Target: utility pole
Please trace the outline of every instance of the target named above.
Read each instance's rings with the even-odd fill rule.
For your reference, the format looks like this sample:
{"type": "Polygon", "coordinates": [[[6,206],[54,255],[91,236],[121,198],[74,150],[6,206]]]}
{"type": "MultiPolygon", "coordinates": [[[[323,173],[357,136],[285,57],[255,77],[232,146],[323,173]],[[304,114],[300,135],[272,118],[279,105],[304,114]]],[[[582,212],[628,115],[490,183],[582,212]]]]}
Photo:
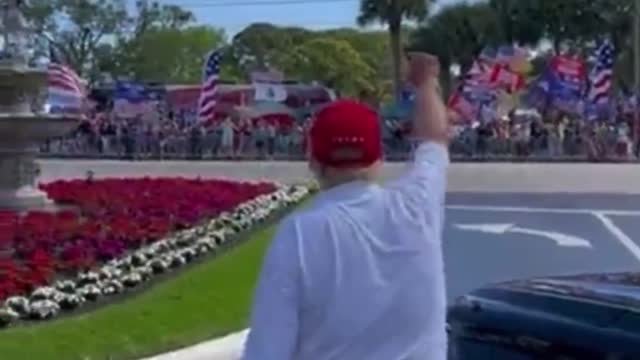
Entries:
{"type": "Polygon", "coordinates": [[[633,90],[634,98],[634,111],[633,134],[633,143],[634,151],[637,153],[636,147],[639,140],[638,135],[640,124],[640,0],[634,0],[634,35],[633,39],[634,43],[633,45],[634,49],[634,92],[633,90]]]}

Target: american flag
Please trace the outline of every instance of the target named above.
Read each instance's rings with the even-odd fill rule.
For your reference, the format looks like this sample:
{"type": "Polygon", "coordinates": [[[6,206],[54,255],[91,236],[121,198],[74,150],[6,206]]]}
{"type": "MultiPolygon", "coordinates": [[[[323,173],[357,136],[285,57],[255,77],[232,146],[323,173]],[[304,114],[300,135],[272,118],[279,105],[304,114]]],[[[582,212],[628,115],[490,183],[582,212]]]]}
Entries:
{"type": "Polygon", "coordinates": [[[84,80],[79,77],[76,72],[69,67],[60,63],[53,62],[48,65],[48,94],[47,101],[44,108],[49,112],[54,113],[72,113],[83,114],[87,106],[87,96],[88,92],[84,80]]]}
{"type": "Polygon", "coordinates": [[[83,80],[68,66],[57,63],[50,63],[48,67],[48,81],[49,91],[64,93],[70,96],[76,96],[80,98],[84,98],[87,91],[83,80]]]}
{"type": "Polygon", "coordinates": [[[213,117],[216,103],[216,97],[218,89],[221,57],[221,49],[217,49],[209,53],[206,59],[204,69],[203,84],[201,88],[201,92],[199,102],[199,108],[198,117],[200,121],[208,121],[213,117]]]}
{"type": "Polygon", "coordinates": [[[610,41],[604,41],[596,50],[595,56],[596,58],[596,62],[589,77],[589,89],[587,95],[587,101],[591,104],[602,104],[608,102],[609,98],[609,93],[612,86],[612,82],[614,61],[614,47],[610,41]]]}

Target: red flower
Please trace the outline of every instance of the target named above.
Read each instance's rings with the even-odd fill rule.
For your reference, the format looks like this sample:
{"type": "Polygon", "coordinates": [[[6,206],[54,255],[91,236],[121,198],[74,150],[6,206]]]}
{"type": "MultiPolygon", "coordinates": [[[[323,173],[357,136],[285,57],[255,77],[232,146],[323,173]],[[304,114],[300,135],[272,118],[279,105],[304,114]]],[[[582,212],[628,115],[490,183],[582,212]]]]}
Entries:
{"type": "Polygon", "coordinates": [[[43,212],[31,212],[23,216],[10,212],[0,212],[0,300],[12,295],[25,293],[36,287],[49,283],[54,277],[92,268],[103,262],[160,239],[175,230],[190,227],[215,216],[257,196],[275,191],[274,185],[269,183],[253,184],[222,180],[196,180],[181,178],[106,179],[89,182],[83,180],[57,181],[40,187],[59,204],[68,205],[70,209],[55,213],[43,212]]]}

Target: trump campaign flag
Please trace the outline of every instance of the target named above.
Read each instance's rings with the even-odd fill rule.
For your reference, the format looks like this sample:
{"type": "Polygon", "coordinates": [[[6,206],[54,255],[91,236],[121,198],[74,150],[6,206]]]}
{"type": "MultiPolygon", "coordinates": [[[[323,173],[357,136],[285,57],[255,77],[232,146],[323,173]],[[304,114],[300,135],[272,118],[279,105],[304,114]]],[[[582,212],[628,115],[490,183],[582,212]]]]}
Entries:
{"type": "Polygon", "coordinates": [[[501,46],[496,50],[489,48],[485,49],[480,55],[480,60],[489,66],[486,71],[487,82],[493,87],[503,89],[508,92],[515,92],[523,89],[526,84],[525,75],[529,68],[528,54],[525,50],[515,46],[510,45],[501,46]]]}
{"type": "Polygon", "coordinates": [[[486,48],[482,51],[464,76],[461,85],[449,100],[449,108],[468,121],[474,121],[481,118],[488,122],[493,115],[480,116],[484,114],[498,114],[510,111],[506,106],[513,102],[502,102],[498,109],[498,102],[499,94],[504,98],[504,92],[512,94],[524,88],[526,83],[524,74],[528,71],[528,57],[526,51],[514,46],[507,45],[497,48],[486,48]]]}
{"type": "Polygon", "coordinates": [[[583,60],[578,58],[562,55],[553,57],[546,73],[549,86],[549,90],[552,96],[567,99],[576,100],[580,99],[586,84],[586,66],[583,60]]]}
{"type": "Polygon", "coordinates": [[[570,113],[580,113],[583,102],[583,96],[586,84],[586,63],[581,59],[576,57],[565,55],[557,55],[550,60],[544,72],[540,78],[533,83],[529,94],[531,99],[536,98],[543,101],[544,106],[550,105],[570,113]]]}
{"type": "Polygon", "coordinates": [[[141,83],[129,81],[120,81],[116,83],[114,94],[114,111],[117,116],[128,118],[143,117],[152,118],[158,113],[158,107],[164,96],[163,91],[156,89],[152,89],[141,83]]]}
{"type": "Polygon", "coordinates": [[[466,95],[460,86],[457,91],[453,93],[448,102],[448,108],[458,115],[463,121],[470,123],[478,120],[480,116],[480,110],[483,104],[472,101],[469,97],[467,93],[466,95]]]}

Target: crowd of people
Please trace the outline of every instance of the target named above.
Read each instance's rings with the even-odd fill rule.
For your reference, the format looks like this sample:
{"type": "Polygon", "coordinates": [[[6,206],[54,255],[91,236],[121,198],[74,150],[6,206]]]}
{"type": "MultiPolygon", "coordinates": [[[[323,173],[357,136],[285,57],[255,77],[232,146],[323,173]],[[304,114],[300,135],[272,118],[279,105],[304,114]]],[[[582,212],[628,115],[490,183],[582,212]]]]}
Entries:
{"type": "Polygon", "coordinates": [[[637,157],[638,147],[633,144],[632,123],[629,119],[624,118],[614,121],[602,121],[588,122],[576,117],[565,117],[560,119],[548,121],[537,119],[522,121],[498,121],[474,127],[460,127],[451,145],[453,154],[458,154],[464,157],[478,157],[482,158],[501,157],[544,159],[555,160],[567,160],[584,159],[596,161],[601,160],[631,160],[637,157]]]}
{"type": "MultiPolygon", "coordinates": [[[[300,121],[280,122],[265,117],[249,119],[227,117],[219,121],[205,124],[195,121],[195,113],[190,111],[166,112],[154,123],[144,122],[137,118],[120,118],[113,113],[105,112],[92,116],[90,121],[84,121],[76,131],[63,138],[50,140],[41,148],[43,155],[66,157],[95,157],[135,159],[300,159],[305,155],[305,134],[310,121],[309,117],[300,121]]],[[[450,150],[454,158],[480,160],[484,159],[589,160],[634,160],[638,154],[638,146],[633,144],[632,121],[628,118],[621,118],[616,121],[585,121],[577,117],[555,115],[545,119],[540,116],[521,116],[513,115],[507,118],[479,124],[462,124],[453,128],[453,139],[450,150]]],[[[411,152],[411,131],[408,120],[391,118],[384,120],[383,141],[387,158],[403,159],[411,152]]]]}
{"type": "Polygon", "coordinates": [[[53,139],[43,146],[42,152],[50,155],[72,157],[86,156],[91,157],[111,157],[133,159],[194,158],[266,158],[283,157],[304,153],[304,143],[305,122],[284,124],[272,121],[267,117],[255,119],[234,119],[227,117],[219,121],[203,124],[195,120],[195,113],[182,111],[175,113],[171,112],[153,124],[142,122],[137,118],[129,119],[120,118],[111,113],[103,113],[83,123],[76,131],[63,138],[53,139]]]}

